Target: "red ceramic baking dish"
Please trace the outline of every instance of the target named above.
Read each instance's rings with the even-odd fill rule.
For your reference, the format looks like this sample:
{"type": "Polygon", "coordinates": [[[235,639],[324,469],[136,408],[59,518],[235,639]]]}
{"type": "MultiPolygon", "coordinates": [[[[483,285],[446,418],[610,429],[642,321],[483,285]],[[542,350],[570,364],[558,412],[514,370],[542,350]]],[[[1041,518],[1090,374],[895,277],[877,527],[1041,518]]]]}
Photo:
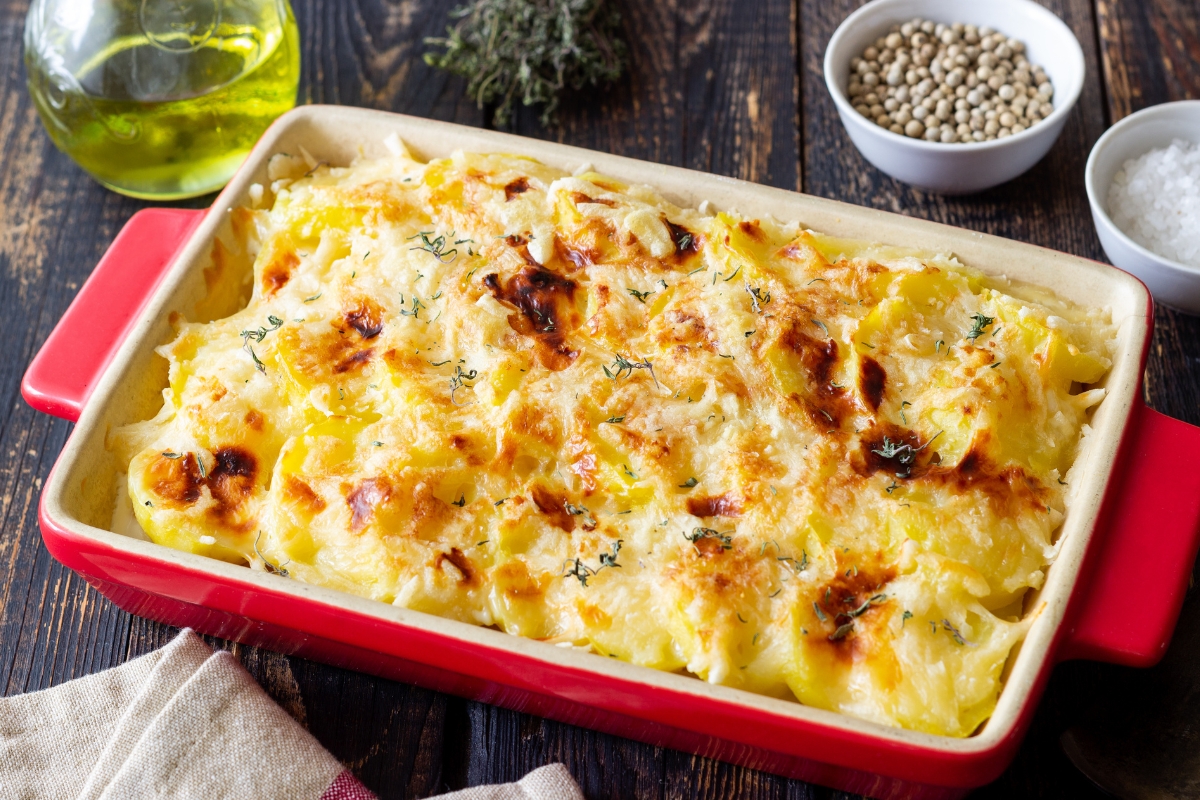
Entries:
{"type": "Polygon", "coordinates": [[[22,392],[32,407],[78,422],[43,490],[39,519],[48,550],[120,606],[135,614],[628,737],[882,798],[952,798],[995,778],[1011,761],[1054,663],[1080,657],[1146,667],[1163,655],[1180,608],[1200,538],[1200,429],[1157,414],[1141,403],[1141,378],[1152,328],[1151,298],[1140,282],[1117,269],[1071,256],[972,232],[710,175],[461,126],[365,110],[312,106],[290,112],[269,130],[241,170],[208,211],[152,209],[133,216],[28,369],[22,392]],[[829,234],[951,253],[978,269],[1046,287],[1079,304],[1110,308],[1119,330],[1117,352],[1081,458],[1084,467],[1060,533],[1062,545],[1042,590],[1027,600],[1034,623],[1007,666],[1005,684],[993,717],[974,735],[960,740],[889,728],[830,712],[504,634],[173,550],[110,530],[119,467],[105,442],[111,429],[157,412],[166,378],[165,362],[152,349],[170,338],[169,315],[185,314],[229,277],[212,268],[213,242],[233,224],[232,208],[247,203],[251,184],[266,182],[266,162],[274,152],[307,152],[333,165],[387,152],[382,140],[394,132],[420,157],[442,157],[457,149],[524,154],[571,172],[585,163],[627,182],[653,184],[679,205],[711,203],[743,214],[793,220],[829,234]]]}

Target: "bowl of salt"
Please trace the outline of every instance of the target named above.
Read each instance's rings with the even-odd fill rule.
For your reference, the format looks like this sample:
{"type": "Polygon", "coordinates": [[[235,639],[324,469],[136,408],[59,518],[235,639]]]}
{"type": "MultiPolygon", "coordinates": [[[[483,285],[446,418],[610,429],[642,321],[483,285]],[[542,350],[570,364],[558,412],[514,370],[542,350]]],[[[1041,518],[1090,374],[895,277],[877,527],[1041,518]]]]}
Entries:
{"type": "Polygon", "coordinates": [[[1110,262],[1144,281],[1157,301],[1192,314],[1200,314],[1200,101],[1181,101],[1154,106],[1128,116],[1109,129],[1094,145],[1085,169],[1086,188],[1097,232],[1110,262]]]}

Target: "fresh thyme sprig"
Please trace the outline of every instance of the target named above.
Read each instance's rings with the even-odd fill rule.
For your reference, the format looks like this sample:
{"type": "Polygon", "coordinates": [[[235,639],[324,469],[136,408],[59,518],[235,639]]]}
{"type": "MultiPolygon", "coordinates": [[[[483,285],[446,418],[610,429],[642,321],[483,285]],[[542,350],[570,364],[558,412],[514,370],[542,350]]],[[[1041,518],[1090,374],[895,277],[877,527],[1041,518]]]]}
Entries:
{"type": "Polygon", "coordinates": [[[455,374],[450,378],[451,400],[454,405],[461,405],[456,401],[455,396],[456,391],[464,386],[471,387],[466,381],[472,381],[476,379],[478,375],[477,370],[472,369],[466,372],[463,371],[461,365],[455,365],[455,374]]]}
{"type": "Polygon", "coordinates": [[[976,644],[965,639],[959,630],[946,619],[942,619],[942,625],[943,629],[949,632],[957,645],[976,646],[976,644]]]}
{"type": "Polygon", "coordinates": [[[606,377],[616,381],[623,377],[631,376],[635,370],[648,370],[656,386],[659,386],[652,364],[647,358],[640,361],[631,361],[619,354],[615,354],[615,360],[611,370],[608,366],[603,367],[606,377]]]}
{"type": "Polygon", "coordinates": [[[995,322],[994,318],[978,313],[971,316],[974,324],[970,331],[964,336],[973,342],[980,336],[984,334],[984,329],[995,322]]]}
{"type": "Polygon", "coordinates": [[[623,540],[619,539],[611,544],[612,553],[599,553],[599,560],[601,564],[601,568],[620,568],[621,566],[617,561],[620,550],[623,544],[623,540]]]}
{"type": "Polygon", "coordinates": [[[451,11],[451,17],[458,20],[444,38],[426,38],[425,43],[445,50],[424,54],[425,63],[468,79],[467,92],[481,108],[494,103],[493,123],[504,128],[511,119],[518,99],[525,106],[542,105],[541,122],[548,127],[554,124],[560,94],[568,88],[575,91],[608,83],[621,75],[627,51],[620,38],[621,16],[613,4],[598,0],[474,0],[451,11]]]}
{"type": "Polygon", "coordinates": [[[447,245],[447,238],[444,234],[432,239],[429,238],[435,231],[424,231],[407,238],[408,242],[419,237],[421,244],[410,248],[410,250],[423,250],[429,252],[440,262],[444,264],[451,263],[457,255],[457,248],[446,249],[447,245]]]}
{"type": "Polygon", "coordinates": [[[583,516],[584,520],[584,524],[586,528],[591,529],[596,528],[597,522],[588,508],[581,506],[576,506],[568,501],[564,501],[564,508],[570,516],[583,516]]]}
{"type": "Polygon", "coordinates": [[[283,320],[273,315],[268,315],[268,322],[271,328],[261,327],[251,330],[244,330],[239,333],[243,339],[243,348],[250,355],[257,370],[264,374],[266,373],[265,365],[256,354],[250,342],[261,343],[269,333],[279,329],[283,325],[283,320]]]}
{"type": "Polygon", "coordinates": [[[289,577],[289,573],[285,567],[286,563],[290,563],[290,560],[279,565],[275,565],[264,556],[259,549],[259,542],[263,531],[259,530],[253,544],[253,548],[255,553],[264,564],[264,570],[271,574],[276,574],[285,577],[289,577]]]}
{"type": "Polygon", "coordinates": [[[698,542],[707,539],[712,539],[719,542],[722,550],[728,550],[732,549],[732,538],[729,534],[722,533],[714,529],[702,527],[695,527],[691,533],[684,532],[684,536],[692,545],[699,552],[698,542]]]}
{"type": "Polygon", "coordinates": [[[588,579],[596,575],[605,568],[622,568],[617,561],[624,540],[618,539],[611,544],[611,553],[600,553],[598,557],[599,566],[595,568],[588,566],[579,558],[569,559],[564,562],[564,578],[574,577],[579,580],[582,586],[586,588],[588,579]]]}
{"type": "Polygon", "coordinates": [[[762,306],[769,304],[771,300],[771,296],[769,291],[765,292],[758,287],[752,287],[746,282],[745,287],[747,292],[751,295],[753,313],[762,313],[762,306]]]}
{"type": "MultiPolygon", "coordinates": [[[[419,320],[419,312],[421,309],[426,307],[415,294],[412,299],[412,311],[400,309],[399,313],[403,316],[411,316],[419,320]]],[[[402,294],[401,299],[401,305],[405,302],[402,294]]]]}
{"type": "Polygon", "coordinates": [[[884,437],[881,448],[870,451],[888,460],[894,459],[900,464],[902,469],[895,474],[897,478],[909,478],[918,453],[927,448],[943,432],[941,430],[923,445],[914,448],[912,445],[891,440],[889,436],[884,437]]]}

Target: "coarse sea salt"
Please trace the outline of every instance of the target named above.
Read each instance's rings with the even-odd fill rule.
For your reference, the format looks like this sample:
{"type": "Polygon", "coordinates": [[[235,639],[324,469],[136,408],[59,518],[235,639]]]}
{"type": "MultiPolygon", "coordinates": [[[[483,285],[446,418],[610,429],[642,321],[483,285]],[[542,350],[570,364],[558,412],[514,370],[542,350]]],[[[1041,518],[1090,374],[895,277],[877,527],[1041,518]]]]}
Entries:
{"type": "Polygon", "coordinates": [[[1128,160],[1114,177],[1108,196],[1108,211],[1115,225],[1140,245],[1163,257],[1200,269],[1200,144],[1177,139],[1170,146],[1152,150],[1137,158],[1128,160]]]}

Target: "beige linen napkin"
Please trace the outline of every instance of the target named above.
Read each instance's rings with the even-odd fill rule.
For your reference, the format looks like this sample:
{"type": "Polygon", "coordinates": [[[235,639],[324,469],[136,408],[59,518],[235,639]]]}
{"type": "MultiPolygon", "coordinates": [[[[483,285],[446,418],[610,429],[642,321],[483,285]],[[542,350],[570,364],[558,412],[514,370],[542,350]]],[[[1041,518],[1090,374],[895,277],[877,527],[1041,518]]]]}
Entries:
{"type": "MultiPolygon", "coordinates": [[[[35,693],[0,700],[0,796],[22,800],[147,800],[151,798],[228,798],[283,797],[301,800],[374,800],[375,796],[269,697],[229,652],[212,652],[196,635],[186,629],[166,647],[116,668],[35,693]]],[[[446,800],[584,800],[566,768],[556,763],[534,771],[517,783],[472,788],[442,796],[446,800]]]]}

